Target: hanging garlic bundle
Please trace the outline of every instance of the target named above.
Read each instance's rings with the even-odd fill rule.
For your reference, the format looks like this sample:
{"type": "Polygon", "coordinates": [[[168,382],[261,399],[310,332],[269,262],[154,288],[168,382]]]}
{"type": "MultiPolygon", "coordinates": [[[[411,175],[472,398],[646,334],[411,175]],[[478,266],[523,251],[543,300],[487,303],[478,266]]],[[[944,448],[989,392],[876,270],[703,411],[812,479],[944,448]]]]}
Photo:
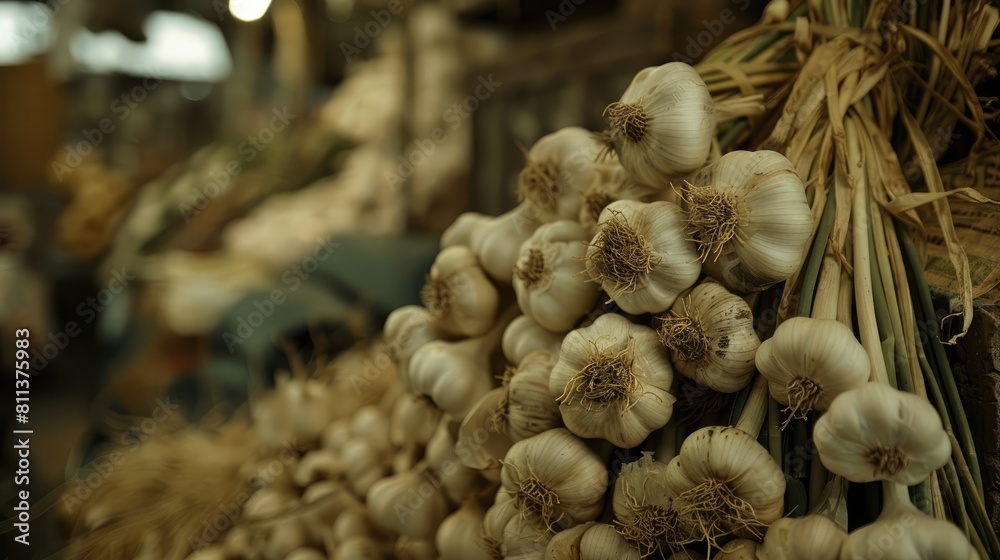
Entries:
{"type": "Polygon", "coordinates": [[[698,285],[686,296],[677,299],[669,311],[658,320],[657,333],[665,346],[670,349],[671,362],[676,370],[700,384],[722,393],[737,392],[748,384],[753,374],[754,358],[760,343],[753,326],[753,316],[750,308],[743,299],[730,293],[718,283],[707,281],[698,285]]]}
{"type": "Polygon", "coordinates": [[[772,338],[762,343],[756,354],[756,367],[767,380],[770,393],[775,400],[787,406],[788,415],[785,425],[794,418],[805,419],[811,410],[826,411],[839,394],[867,385],[870,374],[870,358],[850,328],[835,320],[798,317],[787,320],[778,326],[772,338]]]}
{"type": "Polygon", "coordinates": [[[632,201],[617,201],[608,205],[601,214],[598,232],[592,241],[586,255],[586,269],[589,274],[625,312],[634,314],[662,312],[671,306],[678,294],[692,285],[700,275],[701,265],[693,246],[684,232],[684,216],[680,208],[669,202],[644,203],[632,201]]]}
{"type": "Polygon", "coordinates": [[[834,400],[829,409],[816,423],[814,431],[815,444],[823,465],[831,472],[854,482],[890,481],[907,485],[914,485],[926,479],[931,472],[944,466],[953,452],[951,443],[936,409],[925,399],[913,394],[894,389],[884,383],[870,382],[857,389],[843,393],[834,400]]]}
{"type": "Polygon", "coordinates": [[[521,516],[537,531],[545,533],[555,526],[567,528],[596,519],[603,507],[603,498],[608,486],[608,475],[602,460],[580,439],[563,428],[556,428],[514,444],[504,459],[501,475],[502,489],[512,495],[514,504],[521,516]]]}
{"type": "Polygon", "coordinates": [[[590,326],[566,334],[558,362],[551,372],[549,384],[551,394],[558,399],[563,420],[570,431],[584,438],[602,438],[620,447],[635,447],[651,433],[666,424],[671,416],[675,399],[669,392],[673,379],[673,374],[663,349],[654,331],[648,327],[633,324],[619,314],[604,314],[590,326]]]}
{"type": "Polygon", "coordinates": [[[669,470],[667,464],[654,460],[652,453],[643,453],[642,458],[637,461],[625,464],[615,484],[612,504],[618,533],[644,557],[656,554],[668,554],[676,543],[690,542],[694,537],[689,528],[679,518],[674,506],[675,496],[667,485],[669,470]]]}
{"type": "Polygon", "coordinates": [[[434,474],[425,468],[419,468],[412,471],[384,478],[373,484],[367,494],[366,502],[373,520],[383,529],[415,539],[432,539],[441,523],[448,514],[450,509],[446,500],[436,487],[439,483],[434,478],[434,474]]]}
{"type": "Polygon", "coordinates": [[[768,560],[796,560],[807,558],[814,560],[838,560],[841,556],[841,549],[847,538],[847,532],[833,521],[822,515],[813,514],[798,518],[781,518],[770,525],[764,538],[761,555],[768,560]]]}
{"type": "Polygon", "coordinates": [[[435,536],[435,544],[442,560],[489,560],[490,556],[483,541],[482,532],[485,512],[473,502],[467,502],[443,520],[435,536]]]}
{"type": "Polygon", "coordinates": [[[732,151],[691,176],[680,189],[687,212],[688,235],[696,242],[707,275],[718,280],[730,290],[742,293],[759,291],[786,279],[800,267],[813,225],[813,220],[802,183],[793,165],[782,155],[774,151],[732,151]]]}
{"type": "Polygon", "coordinates": [[[387,317],[384,328],[384,335],[386,348],[390,358],[396,361],[400,378],[404,380],[408,379],[408,369],[410,360],[417,349],[430,342],[441,338],[440,334],[434,325],[434,316],[424,308],[419,306],[405,306],[395,310],[387,317]]]}
{"type": "Polygon", "coordinates": [[[509,362],[515,365],[519,364],[526,355],[538,350],[547,350],[558,356],[564,335],[553,333],[543,328],[529,317],[522,315],[512,320],[504,331],[501,344],[504,355],[509,362]]]}
{"type": "Polygon", "coordinates": [[[456,439],[458,427],[446,419],[442,419],[432,439],[428,442],[424,458],[440,482],[441,489],[450,500],[455,503],[461,503],[475,490],[478,474],[475,470],[462,465],[456,449],[456,439]]]}
{"type": "Polygon", "coordinates": [[[514,268],[513,284],[519,307],[523,313],[551,332],[565,332],[571,330],[576,324],[597,302],[599,288],[582,276],[584,272],[583,258],[586,254],[587,244],[591,237],[585,229],[576,222],[566,221],[556,221],[539,227],[528,241],[522,244],[519,257],[514,268]]]}
{"type": "Polygon", "coordinates": [[[326,382],[316,379],[293,378],[287,374],[280,374],[276,378],[274,391],[251,401],[251,414],[265,444],[280,449],[292,440],[304,445],[318,441],[321,431],[338,413],[337,395],[326,382]]]}
{"type": "Polygon", "coordinates": [[[505,285],[511,283],[511,273],[519,254],[520,245],[530,237],[539,224],[528,204],[522,204],[504,214],[494,217],[472,212],[462,214],[455,221],[441,236],[441,248],[459,245],[467,247],[476,255],[481,266],[492,279],[505,285]]]}
{"type": "Polygon", "coordinates": [[[720,539],[728,535],[760,538],[766,526],[781,517],[784,505],[785,481],[784,474],[766,449],[752,436],[740,429],[728,427],[705,427],[689,435],[682,445],[679,454],[668,463],[667,486],[675,497],[674,506],[680,519],[712,546],[718,548],[720,539]]]}
{"type": "Polygon", "coordinates": [[[716,124],[713,101],[705,83],[693,68],[684,63],[674,62],[657,67],[647,68],[637,73],[619,101],[608,106],[605,111],[610,126],[609,139],[617,153],[622,166],[640,183],[653,186],[665,186],[669,180],[694,171],[705,162],[708,157],[716,124]]]}
{"type": "Polygon", "coordinates": [[[567,127],[538,139],[528,152],[525,165],[518,177],[518,197],[528,208],[527,215],[535,217],[543,223],[559,220],[575,220],[579,212],[583,191],[593,182],[595,175],[594,168],[602,147],[590,131],[579,127],[567,127]]]}
{"type": "Polygon", "coordinates": [[[615,157],[611,157],[595,166],[595,180],[583,191],[581,207],[578,218],[579,223],[592,235],[596,233],[596,229],[602,212],[611,203],[620,200],[639,200],[656,193],[657,189],[640,184],[633,180],[615,157]]]}
{"type": "Polygon", "coordinates": [[[458,336],[478,336],[484,334],[490,327],[496,317],[499,296],[496,289],[487,278],[478,264],[475,256],[468,248],[461,246],[447,247],[439,253],[432,266],[425,285],[421,293],[422,302],[435,318],[435,326],[446,333],[458,336]]]}
{"type": "Polygon", "coordinates": [[[402,395],[394,405],[390,422],[390,438],[393,445],[399,447],[411,445],[423,446],[431,439],[442,416],[443,412],[425,398],[412,395],[402,395]]]}

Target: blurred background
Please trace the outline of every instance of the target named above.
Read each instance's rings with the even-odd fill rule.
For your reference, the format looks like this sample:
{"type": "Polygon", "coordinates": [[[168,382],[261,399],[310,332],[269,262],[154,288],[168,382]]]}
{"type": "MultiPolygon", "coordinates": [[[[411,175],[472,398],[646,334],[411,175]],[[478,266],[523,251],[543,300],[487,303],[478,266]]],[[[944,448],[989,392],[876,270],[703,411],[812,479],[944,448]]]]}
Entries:
{"type": "MultiPolygon", "coordinates": [[[[570,124],[601,130],[603,107],[618,98],[638,69],[673,60],[695,62],[723,38],[759,19],[764,3],[757,0],[327,0],[0,0],[0,305],[3,364],[12,363],[16,329],[31,330],[32,495],[54,504],[53,491],[109,439],[148,437],[164,419],[193,421],[239,407],[254,388],[270,384],[271,372],[285,365],[285,347],[332,352],[377,334],[389,310],[414,302],[437,247],[437,236],[463,210],[500,214],[516,203],[514,188],[526,147],[545,134],[570,124]]],[[[63,547],[51,517],[36,511],[32,538],[53,553],[63,547]]],[[[11,465],[11,420],[5,412],[3,459],[11,465]]],[[[0,486],[7,516],[12,481],[5,475],[0,486]]]]}

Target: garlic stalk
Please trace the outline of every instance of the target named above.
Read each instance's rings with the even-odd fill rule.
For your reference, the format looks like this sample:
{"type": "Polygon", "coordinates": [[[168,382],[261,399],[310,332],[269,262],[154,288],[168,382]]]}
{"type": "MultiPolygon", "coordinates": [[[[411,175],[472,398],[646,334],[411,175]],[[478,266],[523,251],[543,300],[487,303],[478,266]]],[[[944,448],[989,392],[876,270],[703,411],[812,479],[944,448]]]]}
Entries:
{"type": "Polygon", "coordinates": [[[432,266],[425,285],[421,292],[421,299],[435,320],[434,326],[446,333],[457,336],[479,336],[488,331],[496,316],[499,299],[497,290],[486,277],[475,256],[469,249],[462,246],[455,246],[444,249],[439,253],[432,266]]]}
{"type": "Polygon", "coordinates": [[[519,254],[520,245],[530,237],[540,223],[531,216],[532,210],[527,204],[522,204],[507,212],[496,217],[470,212],[460,215],[455,221],[442,235],[441,242],[442,248],[460,245],[468,247],[476,256],[484,271],[494,280],[508,286],[512,280],[512,271],[519,254]]]}
{"type": "Polygon", "coordinates": [[[703,269],[707,275],[718,280],[730,290],[742,293],[759,291],[786,279],[798,269],[804,257],[806,244],[812,232],[813,220],[802,183],[793,166],[784,156],[775,151],[732,151],[691,176],[681,188],[684,204],[688,212],[688,235],[695,241],[704,264],[703,269]]]}
{"type": "Polygon", "coordinates": [[[753,326],[753,316],[749,306],[743,299],[730,293],[720,284],[713,282],[702,282],[686,296],[677,299],[669,311],[658,320],[657,333],[664,345],[670,349],[671,362],[676,370],[700,384],[722,393],[732,393],[740,390],[748,384],[753,374],[754,358],[760,343],[753,326]]]}
{"type": "Polygon", "coordinates": [[[501,344],[504,355],[510,363],[515,365],[519,364],[526,355],[537,350],[548,350],[557,356],[561,347],[563,335],[553,333],[543,328],[526,315],[521,315],[512,320],[505,330],[503,335],[501,344]]]}
{"type": "Polygon", "coordinates": [[[552,371],[549,382],[550,392],[558,400],[563,420],[570,431],[584,438],[602,438],[620,447],[635,447],[653,431],[669,422],[675,397],[668,392],[674,377],[665,353],[653,329],[633,324],[619,314],[604,314],[590,326],[566,334],[558,362],[552,371]]]}
{"type": "Polygon", "coordinates": [[[595,179],[594,168],[602,147],[590,131],[577,127],[567,127],[538,139],[527,153],[526,163],[518,177],[518,197],[528,208],[525,213],[543,222],[577,219],[581,203],[581,194],[595,179]]]}
{"type": "Polygon", "coordinates": [[[755,362],[759,371],[767,380],[771,396],[786,407],[787,417],[782,429],[794,418],[806,419],[811,410],[826,411],[839,394],[867,385],[870,373],[870,363],[868,355],[850,328],[833,319],[818,319],[796,317],[787,320],[777,327],[772,338],[762,343],[756,355],[755,362]]]}
{"type": "Polygon", "coordinates": [[[603,498],[608,486],[608,475],[602,460],[580,439],[563,428],[556,428],[514,444],[504,459],[501,474],[502,488],[513,497],[513,502],[522,517],[535,530],[543,533],[557,526],[567,528],[596,519],[603,507],[603,498]]]}
{"type": "Polygon", "coordinates": [[[811,514],[798,518],[782,518],[771,524],[766,533],[760,555],[769,560],[796,560],[807,558],[814,560],[838,560],[841,556],[841,549],[847,538],[847,532],[833,521],[822,515],[811,514]]]}
{"type": "Polygon", "coordinates": [[[829,409],[815,424],[814,441],[822,464],[831,472],[857,483],[885,480],[913,486],[926,479],[931,472],[944,466],[952,453],[952,447],[936,409],[925,399],[916,395],[897,390],[883,383],[869,382],[857,389],[843,393],[834,400],[829,409]]]}
{"type": "Polygon", "coordinates": [[[644,203],[625,200],[610,203],[601,214],[598,231],[586,253],[586,269],[591,278],[600,285],[625,312],[634,314],[662,312],[671,306],[678,294],[692,285],[700,275],[701,265],[693,246],[684,232],[684,217],[680,208],[669,202],[644,203]]]}
{"type": "Polygon", "coordinates": [[[521,247],[519,257],[514,268],[513,286],[521,311],[544,328],[553,332],[565,332],[570,330],[597,303],[599,288],[581,276],[584,272],[583,258],[586,254],[586,243],[592,238],[585,229],[576,222],[558,221],[541,226],[521,247]]]}
{"type": "Polygon", "coordinates": [[[706,84],[691,66],[678,62],[671,62],[658,67],[650,67],[638,72],[618,102],[609,105],[604,111],[610,126],[609,139],[616,151],[622,166],[640,183],[653,186],[665,186],[669,180],[692,172],[704,163],[708,157],[716,124],[712,99],[706,84]]]}

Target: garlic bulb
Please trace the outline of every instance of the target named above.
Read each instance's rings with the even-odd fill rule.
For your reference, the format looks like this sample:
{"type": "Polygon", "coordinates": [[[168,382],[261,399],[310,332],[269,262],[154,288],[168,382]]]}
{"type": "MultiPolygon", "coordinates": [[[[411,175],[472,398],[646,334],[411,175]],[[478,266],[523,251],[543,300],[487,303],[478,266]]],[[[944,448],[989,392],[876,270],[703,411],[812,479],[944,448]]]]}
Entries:
{"type": "Polygon", "coordinates": [[[626,200],[610,203],[601,214],[598,231],[586,253],[586,269],[589,274],[625,312],[634,314],[662,312],[671,306],[679,293],[694,284],[700,274],[701,266],[692,243],[688,240],[684,231],[683,213],[680,208],[669,202],[644,203],[626,200]]]}
{"type": "Polygon", "coordinates": [[[533,211],[527,204],[523,203],[506,213],[495,217],[470,212],[460,215],[450,227],[442,234],[441,243],[443,248],[458,245],[463,245],[471,249],[478,259],[481,266],[492,279],[503,284],[510,284],[512,279],[512,271],[519,254],[520,245],[530,237],[540,222],[531,215],[533,211]]]}
{"type": "Polygon", "coordinates": [[[286,556],[284,560],[327,560],[327,556],[323,554],[319,551],[313,548],[300,548],[292,551],[286,556]]]}
{"type": "Polygon", "coordinates": [[[452,246],[441,251],[432,266],[425,285],[421,293],[421,300],[435,319],[435,326],[448,334],[459,336],[478,336],[484,334],[491,326],[496,316],[499,298],[496,288],[491,284],[478,264],[475,255],[467,248],[460,246],[452,246]]]}
{"type": "Polygon", "coordinates": [[[401,537],[397,539],[394,548],[394,557],[398,560],[436,560],[438,555],[432,540],[416,540],[405,537],[401,537]]]}
{"type": "Polygon", "coordinates": [[[429,397],[437,407],[459,420],[463,419],[475,403],[493,387],[493,375],[490,369],[489,350],[493,345],[493,336],[477,339],[469,339],[458,342],[434,341],[423,346],[413,356],[410,366],[408,384],[414,393],[429,397]]]}
{"type": "Polygon", "coordinates": [[[884,509],[875,522],[855,530],[848,535],[841,550],[840,558],[844,560],[859,558],[877,558],[881,560],[980,560],[980,556],[961,529],[949,522],[935,519],[918,510],[909,500],[907,488],[904,484],[885,482],[883,486],[884,509]]]}
{"type": "Polygon", "coordinates": [[[425,397],[405,395],[398,399],[394,405],[390,422],[390,438],[393,446],[402,447],[408,444],[425,445],[433,435],[443,414],[444,413],[425,397]]]}
{"type": "Polygon", "coordinates": [[[362,536],[370,538],[376,538],[377,532],[370,517],[366,509],[362,507],[354,507],[346,510],[339,515],[334,522],[331,530],[334,541],[341,542],[353,536],[362,536]]]}
{"type": "Polygon", "coordinates": [[[512,320],[504,331],[501,344],[504,355],[510,363],[517,365],[528,354],[537,350],[551,350],[554,355],[558,355],[563,339],[563,335],[550,332],[543,328],[526,315],[521,315],[512,320]]]}
{"type": "Polygon", "coordinates": [[[761,550],[761,555],[768,560],[798,560],[804,558],[815,560],[839,560],[842,546],[847,538],[847,532],[833,521],[821,515],[812,514],[799,518],[782,518],[771,524],[766,533],[761,550]]]}
{"type": "Polygon", "coordinates": [[[549,389],[550,374],[556,363],[555,357],[548,351],[540,350],[526,356],[505,382],[506,390],[506,398],[502,405],[503,417],[507,433],[513,442],[520,441],[561,425],[561,416],[558,404],[549,389]]]}
{"type": "Polygon", "coordinates": [[[605,111],[610,127],[610,139],[617,153],[622,166],[640,183],[664,187],[669,180],[694,171],[705,162],[709,154],[716,123],[712,98],[705,83],[693,68],[681,62],[671,62],[658,67],[649,67],[637,73],[619,101],[608,106],[605,111]]]}
{"type": "Polygon", "coordinates": [[[339,544],[334,552],[333,558],[340,560],[379,560],[383,557],[379,545],[373,540],[364,536],[353,536],[343,541],[339,544]]]}
{"type": "Polygon", "coordinates": [[[581,544],[582,538],[586,531],[595,525],[595,522],[588,522],[559,532],[552,537],[547,545],[544,558],[547,560],[579,560],[581,553],[581,544]]]}
{"type": "Polygon", "coordinates": [[[523,517],[517,508],[513,497],[502,488],[497,493],[493,504],[486,512],[482,526],[482,538],[488,557],[492,559],[529,558],[541,558],[547,546],[549,531],[544,528],[540,530],[533,528],[531,523],[523,517]]]}
{"type": "MultiPolygon", "coordinates": [[[[724,546],[715,554],[713,554],[713,558],[717,560],[757,560],[761,556],[758,551],[760,548],[759,544],[755,541],[747,539],[736,539],[728,543],[724,546]]],[[[770,557],[763,557],[769,559],[770,557]]]]}
{"type": "Polygon", "coordinates": [[[384,335],[389,356],[396,361],[400,378],[404,380],[408,379],[408,370],[409,362],[414,352],[425,344],[441,338],[440,334],[434,325],[434,316],[424,308],[419,306],[405,306],[395,310],[387,317],[384,328],[384,335]]]}
{"type": "Polygon", "coordinates": [[[787,320],[778,326],[772,338],[762,343],[756,354],[755,362],[758,370],[767,379],[770,393],[774,399],[787,406],[788,418],[785,423],[794,418],[805,419],[811,410],[826,411],[837,396],[844,392],[861,387],[867,383],[870,375],[870,361],[867,353],[850,328],[835,320],[798,317],[787,320]]]}
{"type": "Polygon", "coordinates": [[[852,482],[868,482],[886,480],[909,485],[917,484],[927,478],[931,472],[945,465],[952,453],[952,447],[936,409],[927,400],[916,395],[897,390],[881,383],[866,383],[862,387],[843,393],[834,400],[829,409],[816,423],[814,431],[815,444],[823,465],[832,473],[842,476],[852,482]]]}
{"type": "Polygon", "coordinates": [[[442,489],[447,497],[454,503],[461,503],[475,488],[475,484],[479,477],[477,471],[467,467],[462,464],[456,450],[456,438],[458,430],[458,426],[444,418],[440,423],[433,437],[427,445],[425,456],[426,461],[440,481],[442,489]]]}
{"type": "Polygon", "coordinates": [[[688,214],[688,236],[693,239],[704,262],[703,269],[707,275],[718,280],[729,289],[743,293],[759,291],[786,279],[798,269],[804,257],[805,248],[812,232],[813,220],[802,182],[791,163],[778,152],[762,151],[736,151],[725,154],[716,162],[693,174],[682,189],[682,195],[688,214]]]}
{"type": "Polygon", "coordinates": [[[671,362],[676,370],[700,384],[722,393],[732,393],[740,390],[750,382],[754,368],[754,356],[760,344],[753,326],[753,317],[750,308],[743,299],[732,294],[716,282],[702,282],[685,297],[679,298],[659,321],[657,333],[664,345],[670,349],[671,362]]]}
{"type": "Polygon", "coordinates": [[[447,501],[437,488],[439,482],[426,468],[384,478],[373,484],[367,494],[366,502],[373,520],[383,529],[415,539],[428,539],[433,538],[439,525],[449,512],[447,501]]]}
{"type": "Polygon", "coordinates": [[[389,430],[389,421],[376,405],[368,405],[356,411],[351,421],[352,433],[359,437],[364,438],[378,453],[387,454],[392,451],[389,430]]]}
{"type": "Polygon", "coordinates": [[[638,200],[656,193],[657,189],[642,185],[632,179],[618,161],[616,156],[595,166],[595,179],[584,191],[582,197],[582,203],[578,218],[579,223],[591,234],[595,234],[601,213],[610,203],[620,200],[638,200]]]}
{"type": "Polygon", "coordinates": [[[611,524],[597,523],[585,532],[581,539],[580,548],[580,560],[638,560],[642,558],[639,552],[623,539],[611,524]]]}
{"type": "Polygon", "coordinates": [[[374,483],[380,480],[386,473],[386,466],[383,458],[378,452],[364,437],[354,437],[345,444],[340,453],[342,463],[345,467],[345,473],[349,487],[359,496],[364,496],[374,483]]]}
{"type": "Polygon", "coordinates": [[[457,455],[464,466],[481,471],[486,471],[500,467],[501,462],[513,444],[507,430],[505,411],[508,391],[506,387],[499,387],[490,391],[474,404],[473,408],[465,417],[461,424],[455,446],[457,455]]]}
{"type": "Polygon", "coordinates": [[[549,385],[551,393],[559,403],[563,420],[570,431],[584,438],[602,438],[620,447],[635,447],[653,431],[665,425],[671,417],[675,397],[668,393],[674,377],[665,352],[653,330],[645,326],[632,324],[622,316],[614,313],[600,316],[591,326],[573,331],[566,335],[558,362],[551,372],[549,385]]]}
{"type": "Polygon", "coordinates": [[[332,449],[319,449],[308,452],[297,465],[293,476],[293,480],[297,486],[304,488],[319,480],[333,479],[338,478],[343,474],[345,469],[338,452],[332,449]]]}
{"type": "Polygon", "coordinates": [[[579,213],[582,192],[595,178],[594,166],[603,148],[591,132],[579,127],[567,127],[542,137],[528,150],[526,163],[518,177],[518,197],[528,208],[528,215],[535,216],[542,222],[561,220],[575,220],[579,213]]]}
{"type": "Polygon", "coordinates": [[[608,485],[608,475],[602,460],[584,442],[563,428],[556,428],[514,444],[506,455],[501,472],[501,482],[504,490],[512,494],[514,504],[524,519],[537,531],[544,532],[556,525],[565,528],[596,519],[603,507],[603,498],[608,485]]]}
{"type": "Polygon", "coordinates": [[[781,517],[784,504],[785,480],[781,467],[775,463],[768,451],[751,436],[739,429],[728,427],[705,427],[689,435],[682,445],[679,454],[668,463],[667,486],[676,497],[673,503],[680,519],[713,547],[718,547],[718,540],[727,535],[733,534],[744,537],[759,537],[764,527],[781,517]]]}
{"type": "Polygon", "coordinates": [[[282,447],[293,441],[305,446],[318,442],[322,429],[333,420],[338,413],[338,396],[326,382],[315,379],[298,379],[286,374],[276,376],[276,385],[274,391],[258,399],[251,400],[251,414],[263,441],[266,445],[277,448],[282,447]]]}
{"type": "Polygon", "coordinates": [[[576,222],[566,221],[556,221],[539,227],[528,241],[522,244],[519,257],[514,268],[513,285],[521,311],[544,328],[553,332],[565,332],[570,330],[597,303],[599,288],[581,276],[584,272],[583,258],[586,254],[588,241],[592,238],[585,229],[576,222]]]}
{"type": "Polygon", "coordinates": [[[612,504],[618,533],[645,557],[656,554],[667,554],[675,544],[694,541],[694,535],[678,516],[673,504],[675,496],[666,484],[669,471],[667,464],[654,460],[652,453],[644,453],[638,461],[625,464],[615,484],[612,504]]]}
{"type": "Polygon", "coordinates": [[[483,510],[472,502],[466,504],[443,520],[435,536],[435,544],[442,560],[489,560],[490,556],[482,537],[484,514],[483,510]]]}

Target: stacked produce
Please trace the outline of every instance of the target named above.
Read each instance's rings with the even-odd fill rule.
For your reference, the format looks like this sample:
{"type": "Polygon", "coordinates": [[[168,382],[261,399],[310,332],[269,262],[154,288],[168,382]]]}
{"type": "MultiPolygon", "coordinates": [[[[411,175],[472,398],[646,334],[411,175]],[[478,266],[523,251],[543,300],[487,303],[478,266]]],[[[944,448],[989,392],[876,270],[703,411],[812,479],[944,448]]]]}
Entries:
{"type": "MultiPolygon", "coordinates": [[[[917,337],[918,317],[933,312],[913,240],[920,235],[918,205],[931,204],[947,232],[947,195],[987,201],[972,191],[944,191],[926,141],[926,129],[960,121],[983,132],[979,101],[967,97],[992,49],[998,11],[984,3],[933,2],[910,20],[886,20],[887,5],[790,4],[775,0],[759,25],[728,40],[696,68],[674,62],[639,72],[620,100],[607,107],[609,129],[597,135],[573,126],[541,138],[529,151],[517,187],[522,203],[501,217],[464,214],[447,230],[418,305],[397,309],[387,320],[383,342],[342,356],[307,379],[305,368],[252,405],[257,452],[295,444],[294,473],[257,489],[230,528],[193,558],[329,558],[557,559],[676,558],[838,559],[869,558],[981,559],[1000,556],[1000,545],[985,511],[975,451],[940,339],[917,337]],[[920,161],[928,192],[904,181],[899,161],[914,152],[920,161]],[[926,68],[894,64],[899,58],[929,62],[926,68]]],[[[958,276],[967,279],[960,247],[952,246],[958,276]]],[[[162,556],[182,558],[183,542],[162,556]]]]}

